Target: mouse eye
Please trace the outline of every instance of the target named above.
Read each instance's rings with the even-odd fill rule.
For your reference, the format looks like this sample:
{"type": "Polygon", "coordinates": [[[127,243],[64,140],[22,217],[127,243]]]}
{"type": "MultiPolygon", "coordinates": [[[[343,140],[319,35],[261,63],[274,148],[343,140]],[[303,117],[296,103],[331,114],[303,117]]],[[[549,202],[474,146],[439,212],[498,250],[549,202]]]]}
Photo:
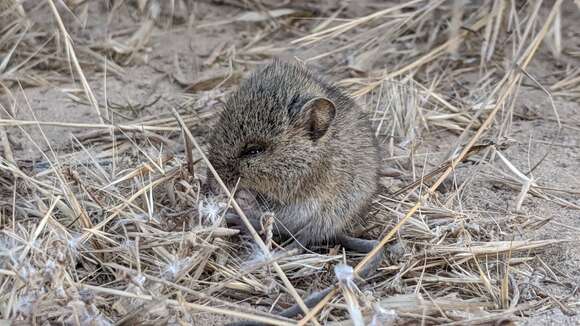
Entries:
{"type": "Polygon", "coordinates": [[[242,157],[252,157],[260,154],[264,152],[265,148],[261,145],[255,144],[251,144],[244,146],[244,147],[240,155],[242,157]]]}

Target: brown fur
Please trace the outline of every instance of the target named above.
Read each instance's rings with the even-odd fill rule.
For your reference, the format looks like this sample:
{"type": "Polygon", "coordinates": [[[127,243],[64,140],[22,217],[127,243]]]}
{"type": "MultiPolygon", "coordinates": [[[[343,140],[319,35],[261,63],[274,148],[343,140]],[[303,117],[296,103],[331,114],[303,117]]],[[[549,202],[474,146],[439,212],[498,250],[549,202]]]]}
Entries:
{"type": "Polygon", "coordinates": [[[253,191],[261,200],[262,209],[274,212],[277,230],[283,234],[292,235],[304,245],[333,241],[336,236],[344,234],[365,213],[372,196],[376,192],[378,183],[379,156],[377,143],[373,136],[367,116],[355,102],[339,89],[298,64],[281,62],[277,60],[252,74],[229,97],[210,138],[209,159],[225,183],[232,188],[240,178],[239,187],[253,191]],[[325,98],[334,104],[335,110],[329,116],[310,115],[305,108],[306,102],[316,98],[325,98]],[[327,130],[313,132],[310,128],[317,128],[330,120],[327,130]],[[261,149],[261,153],[255,154],[254,148],[261,149]]]}

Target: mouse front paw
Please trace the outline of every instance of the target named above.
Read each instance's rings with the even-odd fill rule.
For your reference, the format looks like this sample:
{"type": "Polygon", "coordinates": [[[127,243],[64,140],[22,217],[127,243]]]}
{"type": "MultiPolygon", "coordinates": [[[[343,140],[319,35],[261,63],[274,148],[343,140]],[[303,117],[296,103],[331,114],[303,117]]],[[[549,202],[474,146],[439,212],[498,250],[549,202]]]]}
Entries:
{"type": "MultiPolygon", "coordinates": [[[[273,225],[274,217],[272,213],[266,213],[252,212],[246,215],[247,218],[254,230],[263,238],[270,239],[273,235],[273,225]]],[[[246,224],[239,215],[235,212],[228,212],[225,216],[226,224],[227,222],[228,227],[239,230],[241,233],[251,235],[246,224]]]]}
{"type": "MultiPolygon", "coordinates": [[[[246,234],[250,234],[247,226],[242,219],[240,215],[233,211],[225,213],[225,220],[228,226],[229,227],[238,230],[242,233],[246,234]]],[[[261,229],[261,225],[259,215],[249,214],[245,214],[248,220],[254,229],[260,234],[261,229]]]]}

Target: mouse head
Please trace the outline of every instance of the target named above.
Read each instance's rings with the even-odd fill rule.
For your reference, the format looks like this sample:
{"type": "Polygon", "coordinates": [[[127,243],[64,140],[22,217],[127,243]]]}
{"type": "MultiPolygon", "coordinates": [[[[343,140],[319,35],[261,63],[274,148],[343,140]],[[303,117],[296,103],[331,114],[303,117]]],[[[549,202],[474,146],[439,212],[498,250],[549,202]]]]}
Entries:
{"type": "Polygon", "coordinates": [[[306,69],[296,65],[276,62],[253,74],[228,99],[217,123],[211,131],[209,155],[210,161],[222,179],[231,188],[239,181],[239,187],[250,189],[263,195],[283,202],[291,199],[315,176],[327,154],[328,143],[332,140],[336,115],[336,104],[327,96],[319,81],[315,80],[306,69]]]}

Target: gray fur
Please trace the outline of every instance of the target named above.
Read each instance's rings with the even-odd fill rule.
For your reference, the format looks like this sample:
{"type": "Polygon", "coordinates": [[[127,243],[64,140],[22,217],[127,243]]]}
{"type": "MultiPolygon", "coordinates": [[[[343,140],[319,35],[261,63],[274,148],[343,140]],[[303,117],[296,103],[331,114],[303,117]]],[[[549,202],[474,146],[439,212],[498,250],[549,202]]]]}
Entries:
{"type": "Polygon", "coordinates": [[[355,102],[338,88],[296,63],[284,63],[277,60],[252,74],[229,97],[210,138],[209,160],[229,187],[233,187],[240,177],[240,187],[256,192],[263,200],[262,208],[273,212],[277,221],[276,227],[281,233],[293,235],[304,245],[328,242],[343,234],[365,214],[369,203],[378,186],[379,155],[377,143],[373,136],[367,116],[355,102]],[[325,134],[318,139],[313,139],[300,123],[305,117],[301,109],[306,102],[317,97],[327,98],[335,104],[336,114],[325,134]],[[241,156],[246,146],[257,142],[266,148],[263,153],[250,157],[241,156]]]}

